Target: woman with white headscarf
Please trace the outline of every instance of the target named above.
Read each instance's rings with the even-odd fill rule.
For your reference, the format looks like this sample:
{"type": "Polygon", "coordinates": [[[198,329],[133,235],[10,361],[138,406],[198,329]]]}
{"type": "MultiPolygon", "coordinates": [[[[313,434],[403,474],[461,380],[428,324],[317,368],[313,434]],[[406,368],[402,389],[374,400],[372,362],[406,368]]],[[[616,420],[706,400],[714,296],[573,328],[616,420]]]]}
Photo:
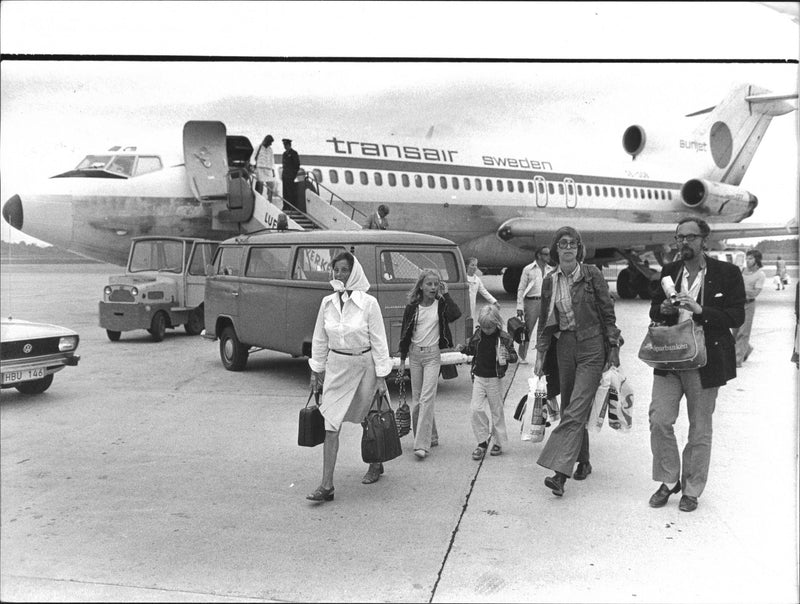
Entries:
{"type": "MultiPolygon", "coordinates": [[[[366,416],[376,390],[382,394],[387,390],[385,378],[392,370],[382,313],[378,301],[372,296],[366,293],[370,285],[358,260],[349,252],[341,252],[332,261],[333,279],[331,283],[334,293],[323,298],[318,314],[312,342],[312,355],[309,361],[311,372],[310,386],[313,392],[323,391],[320,410],[325,420],[326,436],[323,447],[323,475],[321,485],[306,498],[313,501],[331,501],[334,497],[333,475],[339,446],[339,433],[342,422],[360,423],[366,416]]],[[[371,464],[361,483],[370,484],[378,481],[383,471],[383,464],[371,464]]]]}

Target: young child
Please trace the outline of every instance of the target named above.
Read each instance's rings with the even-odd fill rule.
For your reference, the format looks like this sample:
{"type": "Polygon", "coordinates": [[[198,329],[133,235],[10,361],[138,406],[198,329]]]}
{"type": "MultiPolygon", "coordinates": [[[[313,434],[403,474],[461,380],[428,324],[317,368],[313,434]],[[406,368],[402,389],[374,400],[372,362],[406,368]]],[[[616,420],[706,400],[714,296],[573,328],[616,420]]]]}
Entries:
{"type": "Polygon", "coordinates": [[[465,346],[460,347],[465,354],[473,356],[471,373],[473,381],[473,387],[471,403],[471,424],[479,446],[472,452],[472,458],[477,461],[483,459],[488,446],[488,438],[492,437],[494,443],[490,452],[491,456],[501,455],[503,446],[507,444],[507,435],[501,391],[501,378],[505,375],[508,363],[514,363],[518,360],[512,337],[502,329],[503,323],[498,309],[492,305],[486,305],[481,309],[478,320],[479,326],[465,346]],[[492,427],[490,432],[489,411],[492,417],[492,427]],[[487,413],[487,400],[489,409],[487,413]]]}

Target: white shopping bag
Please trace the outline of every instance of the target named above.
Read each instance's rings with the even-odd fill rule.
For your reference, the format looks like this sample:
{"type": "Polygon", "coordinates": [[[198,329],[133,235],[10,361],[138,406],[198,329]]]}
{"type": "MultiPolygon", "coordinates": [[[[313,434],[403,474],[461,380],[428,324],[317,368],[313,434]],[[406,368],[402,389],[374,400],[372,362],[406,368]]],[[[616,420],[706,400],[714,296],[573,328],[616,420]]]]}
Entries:
{"type": "Polygon", "coordinates": [[[612,429],[619,430],[624,432],[630,430],[632,423],[633,390],[629,380],[616,368],[612,368],[615,374],[612,378],[612,385],[616,387],[617,392],[615,397],[609,397],[608,417],[609,425],[612,429]]]}
{"type": "Polygon", "coordinates": [[[541,442],[544,438],[545,426],[545,405],[547,400],[545,376],[528,378],[529,388],[528,400],[523,415],[521,431],[521,440],[534,443],[541,442]]]}
{"type": "Polygon", "coordinates": [[[591,431],[599,432],[603,425],[608,411],[609,399],[609,395],[611,387],[612,374],[611,370],[612,368],[604,372],[601,377],[600,383],[595,395],[587,427],[591,431]]]}

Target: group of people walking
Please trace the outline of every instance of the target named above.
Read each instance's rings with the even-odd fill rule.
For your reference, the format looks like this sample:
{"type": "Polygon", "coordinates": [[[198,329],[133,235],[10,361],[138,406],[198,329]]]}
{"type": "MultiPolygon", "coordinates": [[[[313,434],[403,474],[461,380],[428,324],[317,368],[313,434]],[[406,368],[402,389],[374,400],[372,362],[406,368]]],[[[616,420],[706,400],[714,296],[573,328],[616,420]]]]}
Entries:
{"type": "MultiPolygon", "coordinates": [[[[255,176],[256,184],[256,191],[260,194],[266,194],[268,201],[272,204],[275,193],[277,178],[275,168],[274,152],[271,146],[274,141],[272,134],[267,134],[259,145],[253,152],[249,162],[255,176]]],[[[285,137],[282,141],[284,148],[282,159],[282,169],[281,173],[282,187],[281,195],[284,201],[305,213],[305,199],[297,196],[297,189],[295,181],[300,169],[300,158],[298,152],[292,148],[292,140],[285,137]]],[[[287,209],[284,205],[283,209],[287,209]]]]}
{"type": "MultiPolygon", "coordinates": [[[[675,234],[680,259],[663,267],[661,277],[672,277],[678,294],[670,299],[660,289],[652,298],[649,318],[667,324],[690,320],[703,326],[708,362],[700,369],[654,371],[649,417],[653,480],[660,484],[649,500],[650,507],[664,507],[672,494],[682,491],[679,510],[694,511],[708,479],[712,436],[712,417],[719,388],[736,375],[738,341],[746,343],[753,314],[748,310],[764,283],[757,275],[762,259],[757,251],[748,252],[748,268],[743,273],[732,264],[713,259],[703,252],[711,229],[705,221],[692,217],[679,221],[675,234]],[[689,421],[688,440],[681,453],[673,430],[684,397],[689,421]]],[[[568,478],[580,480],[591,475],[587,423],[603,371],[619,364],[619,350],[624,341],[616,322],[614,302],[601,270],[583,262],[585,252],[579,231],[566,225],[555,233],[550,246],[537,249],[535,261],[524,270],[515,307],[537,349],[533,374],[548,377],[548,397],[561,393],[561,419],[541,451],[536,463],[554,473],[543,482],[556,496],[564,496],[568,478]]],[[[456,349],[472,356],[471,424],[477,443],[471,458],[481,461],[485,454],[501,455],[508,441],[500,383],[510,364],[525,358],[527,343],[517,353],[502,320],[496,300],[478,282],[471,282],[471,311],[476,318],[476,329],[466,343],[455,343],[449,325],[462,314],[437,271],[424,269],[409,293],[402,320],[399,374],[402,378],[408,360],[411,377],[414,455],[422,461],[439,442],[434,415],[442,349],[456,349]],[[490,302],[476,312],[474,305],[478,291],[490,302]]],[[[333,293],[322,300],[315,327],[310,363],[312,391],[322,390],[320,409],[326,421],[322,482],[307,498],[319,502],[333,500],[333,476],[342,421],[359,423],[365,416],[376,391],[386,392],[386,379],[392,368],[381,311],[376,299],[365,292],[370,288],[356,257],[346,251],[333,259],[333,293]]],[[[370,464],[362,483],[377,483],[384,471],[383,464],[370,464]]]]}

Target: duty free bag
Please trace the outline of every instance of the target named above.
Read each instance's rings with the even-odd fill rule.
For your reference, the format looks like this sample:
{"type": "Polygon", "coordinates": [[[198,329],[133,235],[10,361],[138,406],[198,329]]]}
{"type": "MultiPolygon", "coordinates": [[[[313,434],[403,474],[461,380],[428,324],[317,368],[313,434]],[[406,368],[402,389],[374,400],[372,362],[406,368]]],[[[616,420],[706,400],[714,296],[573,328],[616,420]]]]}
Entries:
{"type": "Polygon", "coordinates": [[[362,434],[361,449],[363,461],[367,463],[376,463],[385,462],[402,455],[402,448],[394,413],[386,396],[376,392],[369,410],[365,418],[362,422],[362,434]]]}
{"type": "Polygon", "coordinates": [[[319,409],[319,393],[310,393],[305,407],[301,409],[299,415],[298,446],[314,447],[324,442],[325,438],[325,428],[324,419],[319,409]],[[309,408],[312,396],[316,398],[316,404],[309,408]]]}

